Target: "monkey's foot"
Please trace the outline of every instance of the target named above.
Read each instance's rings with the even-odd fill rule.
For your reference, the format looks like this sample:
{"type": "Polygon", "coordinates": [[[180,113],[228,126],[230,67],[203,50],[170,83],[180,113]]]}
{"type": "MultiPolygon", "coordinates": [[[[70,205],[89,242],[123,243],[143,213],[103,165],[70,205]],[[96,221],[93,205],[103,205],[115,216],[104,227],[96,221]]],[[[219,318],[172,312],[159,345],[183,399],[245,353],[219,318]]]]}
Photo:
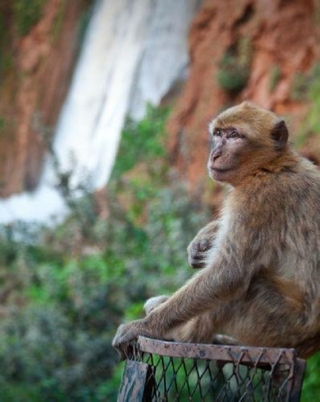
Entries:
{"type": "Polygon", "coordinates": [[[239,342],[233,338],[229,336],[220,334],[215,334],[214,337],[213,342],[214,344],[223,345],[239,345],[239,342]]]}
{"type": "Polygon", "coordinates": [[[165,295],[160,295],[162,296],[157,296],[150,298],[145,302],[144,307],[143,307],[146,314],[147,315],[155,308],[167,300],[169,297],[165,295]]]}

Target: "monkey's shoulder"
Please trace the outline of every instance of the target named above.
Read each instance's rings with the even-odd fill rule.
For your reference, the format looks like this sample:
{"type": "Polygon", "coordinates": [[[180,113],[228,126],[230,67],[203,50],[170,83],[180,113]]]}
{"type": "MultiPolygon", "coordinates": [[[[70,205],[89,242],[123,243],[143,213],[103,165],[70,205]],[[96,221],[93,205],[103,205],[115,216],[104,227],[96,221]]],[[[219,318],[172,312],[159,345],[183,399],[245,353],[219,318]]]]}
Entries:
{"type": "Polygon", "coordinates": [[[288,198],[293,197],[293,198],[298,197],[299,198],[303,195],[318,197],[320,193],[320,172],[314,167],[307,165],[298,166],[294,169],[286,169],[276,172],[261,171],[260,174],[253,176],[242,185],[235,189],[232,198],[236,197],[241,201],[248,202],[252,201],[256,203],[274,200],[279,202],[288,201],[288,198]]]}
{"type": "Polygon", "coordinates": [[[256,222],[258,226],[285,225],[290,221],[309,220],[311,216],[314,220],[314,224],[320,225],[320,206],[319,202],[320,196],[320,176],[319,172],[313,169],[299,168],[295,170],[285,170],[275,173],[265,173],[252,178],[242,185],[235,188],[230,192],[226,200],[225,206],[225,210],[230,211],[237,217],[237,221],[248,222],[256,222]]]}

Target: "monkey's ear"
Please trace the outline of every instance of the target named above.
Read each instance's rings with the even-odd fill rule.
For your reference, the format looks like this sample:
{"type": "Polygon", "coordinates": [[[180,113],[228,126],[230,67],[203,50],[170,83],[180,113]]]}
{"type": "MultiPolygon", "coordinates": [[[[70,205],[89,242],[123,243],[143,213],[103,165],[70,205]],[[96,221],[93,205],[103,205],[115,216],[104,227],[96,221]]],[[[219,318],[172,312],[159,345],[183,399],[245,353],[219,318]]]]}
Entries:
{"type": "Polygon", "coordinates": [[[282,150],[285,146],[287,143],[289,134],[288,131],[287,127],[284,120],[283,119],[279,119],[276,123],[274,127],[271,132],[271,137],[275,144],[275,149],[278,150],[282,150]]]}

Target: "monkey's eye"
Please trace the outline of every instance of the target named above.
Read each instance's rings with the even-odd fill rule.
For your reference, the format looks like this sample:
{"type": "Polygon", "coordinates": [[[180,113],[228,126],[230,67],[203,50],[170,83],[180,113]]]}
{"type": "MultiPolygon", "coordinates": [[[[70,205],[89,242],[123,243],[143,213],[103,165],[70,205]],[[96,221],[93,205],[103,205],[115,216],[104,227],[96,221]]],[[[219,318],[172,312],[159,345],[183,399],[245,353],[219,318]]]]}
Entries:
{"type": "Polygon", "coordinates": [[[221,137],[222,133],[221,134],[221,130],[218,129],[214,131],[213,135],[219,137],[221,137]]]}
{"type": "Polygon", "coordinates": [[[235,130],[233,130],[227,134],[227,138],[240,138],[241,135],[235,130]]]}

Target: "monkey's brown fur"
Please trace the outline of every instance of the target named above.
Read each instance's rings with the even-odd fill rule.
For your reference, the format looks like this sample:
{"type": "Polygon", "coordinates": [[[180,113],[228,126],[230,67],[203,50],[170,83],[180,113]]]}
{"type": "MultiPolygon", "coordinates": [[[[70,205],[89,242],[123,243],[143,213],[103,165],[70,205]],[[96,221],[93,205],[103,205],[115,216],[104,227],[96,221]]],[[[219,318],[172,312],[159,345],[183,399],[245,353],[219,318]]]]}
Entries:
{"type": "Polygon", "coordinates": [[[112,344],[122,353],[128,343],[140,335],[161,339],[211,343],[220,338],[216,334],[227,335],[243,345],[274,347],[295,347],[300,357],[308,357],[320,348],[320,174],[315,166],[297,154],[287,142],[288,132],[284,121],[265,109],[247,102],[243,102],[219,115],[210,125],[209,131],[213,137],[213,146],[208,163],[209,174],[212,178],[232,185],[223,206],[220,219],[206,226],[191,243],[188,249],[190,265],[204,268],[169,298],[154,299],[147,307],[148,314],[145,318],[120,326],[112,344]]]}

